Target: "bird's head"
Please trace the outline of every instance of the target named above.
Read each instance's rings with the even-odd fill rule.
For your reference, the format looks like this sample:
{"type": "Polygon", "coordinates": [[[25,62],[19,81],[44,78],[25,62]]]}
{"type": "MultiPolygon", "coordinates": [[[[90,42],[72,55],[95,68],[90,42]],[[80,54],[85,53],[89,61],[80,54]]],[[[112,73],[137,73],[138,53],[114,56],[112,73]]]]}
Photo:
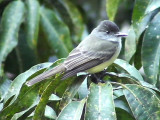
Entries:
{"type": "Polygon", "coordinates": [[[96,35],[98,38],[105,39],[111,39],[115,38],[126,37],[127,35],[127,34],[119,32],[119,28],[118,27],[115,23],[108,20],[105,20],[103,21],[94,29],[92,33],[96,35]]]}

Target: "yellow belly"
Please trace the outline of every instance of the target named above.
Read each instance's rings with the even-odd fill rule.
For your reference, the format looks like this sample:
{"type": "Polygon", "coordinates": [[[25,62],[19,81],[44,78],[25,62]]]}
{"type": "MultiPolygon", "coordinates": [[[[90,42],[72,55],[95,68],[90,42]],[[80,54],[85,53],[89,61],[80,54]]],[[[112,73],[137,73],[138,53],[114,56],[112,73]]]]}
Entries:
{"type": "Polygon", "coordinates": [[[107,61],[103,63],[92,68],[87,70],[87,72],[92,73],[96,73],[102,71],[107,67],[113,63],[118,56],[120,52],[121,46],[117,51],[112,57],[110,57],[112,58],[107,61]]]}

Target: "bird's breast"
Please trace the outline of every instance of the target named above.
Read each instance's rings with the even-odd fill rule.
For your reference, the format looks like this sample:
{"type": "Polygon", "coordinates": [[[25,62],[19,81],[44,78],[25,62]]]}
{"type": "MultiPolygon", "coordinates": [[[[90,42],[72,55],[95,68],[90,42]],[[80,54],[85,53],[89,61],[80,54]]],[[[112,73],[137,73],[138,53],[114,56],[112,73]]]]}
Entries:
{"type": "Polygon", "coordinates": [[[102,71],[107,67],[113,63],[117,58],[120,52],[121,48],[121,43],[119,43],[118,47],[114,54],[111,58],[100,64],[88,70],[87,71],[87,72],[92,73],[96,73],[102,71]]]}

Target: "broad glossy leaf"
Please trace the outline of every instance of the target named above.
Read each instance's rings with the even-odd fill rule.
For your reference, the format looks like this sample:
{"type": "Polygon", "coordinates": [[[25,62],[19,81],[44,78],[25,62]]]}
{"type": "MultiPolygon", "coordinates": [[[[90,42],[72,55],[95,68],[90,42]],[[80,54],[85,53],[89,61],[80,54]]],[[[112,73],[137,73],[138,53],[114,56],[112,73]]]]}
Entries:
{"type": "Polygon", "coordinates": [[[82,16],[81,14],[75,5],[69,0],[62,0],[64,1],[57,0],[53,0],[55,1],[48,0],[51,1],[54,6],[58,9],[58,11],[60,14],[63,20],[69,27],[71,32],[72,38],[75,43],[79,43],[81,40],[82,34],[84,29],[84,25],[82,16]]]}
{"type": "Polygon", "coordinates": [[[131,75],[123,74],[125,73],[118,74],[111,72],[110,71],[108,75],[115,77],[119,77],[120,79],[123,78],[125,80],[124,78],[132,79],[130,80],[134,83],[136,83],[136,81],[139,81],[141,84],[142,85],[146,87],[150,88],[159,92],[160,92],[158,88],[155,87],[155,86],[144,81],[143,78],[138,70],[135,69],[137,68],[133,68],[135,67],[130,65],[130,64],[123,60],[119,59],[118,59],[113,63],[115,63],[117,67],[117,65],[123,70],[124,70],[130,74],[131,75]]]}
{"type": "Polygon", "coordinates": [[[1,63],[1,62],[5,60],[7,56],[13,49],[17,44],[18,42],[18,33],[20,25],[21,24],[25,9],[24,10],[24,5],[22,1],[12,1],[5,9],[2,16],[1,23],[0,41],[0,65],[1,63]]]}
{"type": "Polygon", "coordinates": [[[77,92],[79,88],[83,82],[85,78],[85,76],[81,76],[81,77],[76,78],[73,83],[69,86],[68,87],[64,93],[62,97],[62,99],[60,103],[59,108],[61,110],[70,102],[71,102],[73,98],[77,92]]]}
{"type": "Polygon", "coordinates": [[[0,101],[4,99],[3,98],[6,96],[6,92],[7,93],[10,86],[12,82],[13,81],[9,80],[4,76],[0,81],[0,101]]]}
{"type": "Polygon", "coordinates": [[[133,13],[132,19],[134,24],[135,23],[138,22],[142,17],[143,16],[145,15],[145,12],[148,6],[152,0],[146,0],[144,1],[140,0],[136,0],[135,3],[133,13]]]}
{"type": "Polygon", "coordinates": [[[105,119],[112,120],[116,120],[115,105],[114,106],[113,96],[113,92],[112,85],[108,82],[109,83],[101,84],[102,83],[98,84],[93,84],[93,82],[90,86],[90,94],[88,96],[86,107],[85,119],[88,120],[88,119],[90,120],[105,119]]]}
{"type": "Polygon", "coordinates": [[[43,118],[44,116],[45,108],[50,96],[55,90],[60,83],[62,82],[60,78],[62,78],[60,77],[62,76],[57,74],[56,76],[49,84],[43,92],[41,97],[40,100],[40,101],[35,110],[34,117],[33,115],[33,120],[38,120],[43,118]]]}
{"type": "Polygon", "coordinates": [[[160,28],[160,23],[159,18],[160,20],[160,14],[157,14],[151,22],[151,23],[145,33],[144,36],[142,47],[142,62],[144,70],[145,73],[148,79],[148,82],[154,85],[157,83],[160,65],[160,33],[159,26],[160,28]]]}
{"type": "MultiPolygon", "coordinates": [[[[132,115],[131,109],[130,109],[126,99],[125,99],[124,95],[120,97],[119,97],[115,99],[114,98],[115,107],[118,108],[122,109],[132,115]]],[[[123,91],[122,90],[122,92],[123,92],[123,91]]]]}
{"type": "Polygon", "coordinates": [[[69,14],[72,20],[74,27],[73,29],[72,27],[74,34],[75,32],[75,36],[73,33],[73,38],[72,36],[73,40],[77,41],[75,42],[80,42],[81,41],[81,37],[84,29],[83,19],[81,14],[75,5],[69,0],[64,0],[64,4],[66,7],[67,11],[69,14]]]}
{"type": "Polygon", "coordinates": [[[47,105],[45,109],[45,114],[44,112],[45,117],[52,119],[56,119],[57,116],[56,113],[51,107],[47,105]]]}
{"type": "MultiPolygon", "coordinates": [[[[54,92],[58,85],[62,82],[60,78],[61,78],[61,75],[60,74],[56,74],[56,75],[49,78],[47,79],[50,81],[42,81],[46,83],[45,84],[41,84],[43,82],[41,82],[38,84],[32,85],[35,86],[39,86],[40,83],[41,85],[42,85],[40,91],[38,92],[42,92],[42,93],[39,104],[37,106],[35,110],[35,112],[33,118],[33,119],[37,119],[36,120],[44,117],[44,113],[46,105],[49,100],[50,96],[51,96],[52,92],[54,92]]],[[[62,61],[63,63],[63,59],[60,59],[58,60],[47,68],[50,69],[51,69],[57,65],[59,65],[62,61]]]]}
{"type": "Polygon", "coordinates": [[[72,47],[71,42],[69,36],[68,30],[64,23],[60,22],[60,20],[59,20],[54,12],[48,9],[41,7],[40,11],[41,15],[41,24],[43,28],[43,30],[45,34],[49,44],[50,44],[50,46],[55,53],[59,58],[66,57],[67,57],[72,47]]]}
{"type": "Polygon", "coordinates": [[[131,75],[123,73],[118,74],[118,73],[111,72],[107,72],[107,76],[108,76],[112,77],[110,78],[117,81],[118,82],[125,84],[126,83],[139,84],[140,84],[139,80],[138,80],[134,77],[131,75]]]}
{"type": "Polygon", "coordinates": [[[56,120],[80,120],[84,105],[86,100],[84,99],[79,102],[77,101],[73,101],[68,104],[61,112],[57,118],[56,120]]]}
{"type": "Polygon", "coordinates": [[[28,88],[27,86],[23,86],[21,89],[20,93],[19,93],[17,98],[11,103],[1,111],[0,118],[0,119],[5,120],[10,120],[15,114],[27,109],[31,106],[38,102],[38,98],[39,98],[38,94],[39,88],[41,86],[35,86],[28,88]]]}
{"type": "Polygon", "coordinates": [[[157,4],[156,0],[144,0],[146,1],[140,0],[136,0],[135,2],[132,18],[132,23],[131,28],[129,32],[128,36],[125,43],[125,58],[128,62],[132,58],[136,51],[136,47],[140,36],[147,26],[152,18],[159,10],[155,10],[160,6],[160,4],[157,4]],[[149,11],[150,8],[154,8],[153,9],[149,11]],[[134,36],[133,38],[131,37],[134,36]],[[131,43],[133,44],[130,44],[131,43]]]}
{"type": "Polygon", "coordinates": [[[89,92],[87,86],[87,81],[88,77],[87,76],[81,85],[78,90],[79,99],[84,99],[86,96],[87,98],[87,96],[89,92]]]}
{"type": "MultiPolygon", "coordinates": [[[[40,16],[39,11],[39,4],[37,0],[27,0],[26,3],[27,11],[26,18],[26,22],[25,26],[26,30],[26,36],[27,42],[30,48],[33,50],[36,50],[37,46],[37,42],[39,27],[39,20],[40,16]]],[[[37,51],[33,51],[35,52],[37,51]]]]}
{"type": "Polygon", "coordinates": [[[106,0],[107,2],[106,1],[107,14],[109,18],[109,20],[114,21],[115,16],[117,12],[119,6],[120,0],[106,0]]]}
{"type": "Polygon", "coordinates": [[[126,85],[126,89],[124,89],[124,93],[130,107],[133,114],[136,119],[141,120],[146,120],[156,112],[158,112],[160,109],[160,99],[148,89],[144,87],[137,85],[128,85],[130,84],[126,85]]]}
{"type": "MultiPolygon", "coordinates": [[[[39,64],[34,66],[27,71],[21,74],[15,78],[10,87],[9,90],[4,99],[4,103],[6,103],[8,99],[12,97],[13,95],[14,97],[11,102],[10,104],[14,102],[16,100],[20,93],[22,86],[30,76],[37,72],[39,72],[39,71],[44,69],[45,68],[49,67],[52,63],[41,63],[43,64],[39,64]]],[[[26,89],[27,91],[27,88],[26,89]]]]}
{"type": "Polygon", "coordinates": [[[140,81],[144,81],[140,73],[136,68],[125,61],[120,59],[118,59],[114,61],[114,64],[118,65],[120,68],[126,71],[132,76],[139,80],[140,81]]]}
{"type": "Polygon", "coordinates": [[[32,108],[36,106],[39,100],[37,98],[37,102],[35,99],[35,102],[28,108],[24,110],[19,112],[20,113],[15,113],[11,119],[11,120],[15,120],[20,119],[20,117],[30,110],[32,108]]]}
{"type": "Polygon", "coordinates": [[[149,12],[153,11],[158,8],[160,8],[160,1],[158,0],[151,0],[145,12],[145,14],[149,13],[149,12]]]}
{"type": "Polygon", "coordinates": [[[139,38],[142,33],[147,27],[149,23],[152,18],[158,11],[159,10],[155,10],[155,11],[149,13],[141,17],[141,19],[135,23],[132,24],[128,34],[128,37],[126,38],[125,45],[125,59],[128,61],[130,61],[134,54],[135,54],[137,46],[137,44],[139,40],[139,38]]]}
{"type": "Polygon", "coordinates": [[[39,11],[39,4],[37,0],[27,0],[26,3],[26,19],[24,23],[21,27],[19,34],[19,40],[18,45],[16,49],[16,58],[18,59],[9,59],[10,55],[7,60],[8,60],[9,63],[11,63],[11,66],[6,63],[8,69],[13,66],[16,60],[18,61],[18,65],[17,66],[19,69],[20,73],[25,71],[39,62],[37,51],[37,40],[39,28],[39,20],[40,16],[39,11]]]}
{"type": "Polygon", "coordinates": [[[58,101],[62,99],[60,98],[56,95],[55,94],[51,94],[51,96],[49,98],[50,101],[58,101]]]}
{"type": "Polygon", "coordinates": [[[160,111],[156,112],[151,115],[150,116],[147,120],[159,120],[160,118],[160,111]]]}

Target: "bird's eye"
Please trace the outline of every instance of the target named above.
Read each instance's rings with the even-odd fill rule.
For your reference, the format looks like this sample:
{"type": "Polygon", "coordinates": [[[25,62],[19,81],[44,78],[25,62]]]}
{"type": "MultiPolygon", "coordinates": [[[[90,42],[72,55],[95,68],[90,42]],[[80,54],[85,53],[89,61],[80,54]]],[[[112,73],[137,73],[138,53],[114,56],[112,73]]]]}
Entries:
{"type": "Polygon", "coordinates": [[[108,34],[111,32],[107,31],[105,32],[108,34]]]}

